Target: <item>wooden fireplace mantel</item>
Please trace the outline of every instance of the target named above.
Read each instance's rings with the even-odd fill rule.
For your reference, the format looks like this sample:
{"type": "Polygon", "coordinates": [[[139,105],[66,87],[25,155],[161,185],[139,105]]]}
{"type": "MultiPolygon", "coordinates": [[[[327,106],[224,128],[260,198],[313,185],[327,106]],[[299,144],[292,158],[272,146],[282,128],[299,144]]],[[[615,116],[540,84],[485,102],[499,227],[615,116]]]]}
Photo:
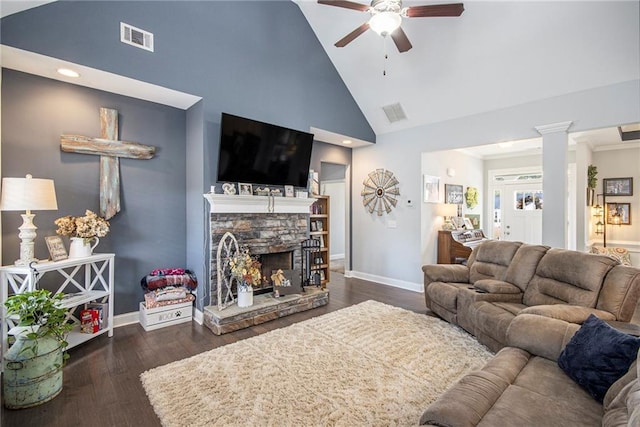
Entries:
{"type": "Polygon", "coordinates": [[[261,196],[227,195],[206,193],[202,196],[209,202],[211,213],[310,213],[310,207],[316,199],[312,198],[261,196]]]}

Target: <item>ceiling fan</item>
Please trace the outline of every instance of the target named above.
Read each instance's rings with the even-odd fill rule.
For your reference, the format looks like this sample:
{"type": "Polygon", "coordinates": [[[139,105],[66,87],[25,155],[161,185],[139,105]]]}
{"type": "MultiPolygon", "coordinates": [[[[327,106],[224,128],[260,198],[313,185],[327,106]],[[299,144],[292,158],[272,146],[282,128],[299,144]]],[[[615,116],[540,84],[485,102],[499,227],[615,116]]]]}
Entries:
{"type": "Polygon", "coordinates": [[[413,47],[407,36],[400,26],[402,21],[402,17],[412,18],[419,17],[457,17],[463,13],[464,7],[462,3],[402,7],[402,0],[374,0],[368,5],[345,0],[318,0],[319,4],[334,6],[365,12],[369,12],[372,16],[369,20],[335,43],[335,47],[343,47],[365,32],[370,29],[383,36],[390,35],[399,51],[404,53],[413,47]]]}

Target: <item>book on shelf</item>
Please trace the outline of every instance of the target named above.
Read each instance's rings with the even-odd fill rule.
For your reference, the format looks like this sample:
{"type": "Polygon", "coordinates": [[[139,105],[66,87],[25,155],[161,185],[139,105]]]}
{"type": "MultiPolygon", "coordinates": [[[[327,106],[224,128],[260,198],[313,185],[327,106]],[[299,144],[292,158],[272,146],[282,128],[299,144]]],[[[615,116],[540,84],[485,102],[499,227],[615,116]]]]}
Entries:
{"type": "Polygon", "coordinates": [[[100,314],[98,309],[84,309],[80,311],[81,331],[83,333],[92,334],[99,331],[99,318],[100,314]]]}

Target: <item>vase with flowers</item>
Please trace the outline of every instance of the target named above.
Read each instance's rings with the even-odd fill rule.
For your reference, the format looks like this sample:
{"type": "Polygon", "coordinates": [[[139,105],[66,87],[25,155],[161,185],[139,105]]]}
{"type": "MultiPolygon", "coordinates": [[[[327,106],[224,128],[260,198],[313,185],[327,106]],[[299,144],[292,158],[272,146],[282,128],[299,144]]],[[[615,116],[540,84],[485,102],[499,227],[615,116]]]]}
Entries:
{"type": "Polygon", "coordinates": [[[77,258],[90,256],[93,250],[99,242],[99,238],[107,235],[110,229],[108,221],[87,209],[84,216],[67,216],[56,219],[54,223],[58,227],[56,233],[70,238],[70,242],[69,258],[77,258]]]}
{"type": "Polygon", "coordinates": [[[251,255],[249,249],[245,247],[230,259],[229,264],[232,275],[237,281],[238,307],[248,307],[253,305],[253,287],[259,285],[262,279],[261,268],[261,264],[257,258],[251,255]]]}

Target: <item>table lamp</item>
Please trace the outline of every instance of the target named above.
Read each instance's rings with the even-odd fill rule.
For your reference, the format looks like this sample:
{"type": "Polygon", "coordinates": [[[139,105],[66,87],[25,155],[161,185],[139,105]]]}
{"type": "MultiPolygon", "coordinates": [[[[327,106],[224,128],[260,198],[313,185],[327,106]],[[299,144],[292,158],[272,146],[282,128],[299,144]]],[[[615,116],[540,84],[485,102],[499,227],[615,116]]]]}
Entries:
{"type": "Polygon", "coordinates": [[[54,181],[50,179],[36,179],[29,174],[24,178],[3,178],[0,199],[0,211],[26,211],[21,215],[23,219],[23,224],[19,227],[20,248],[20,259],[15,262],[15,265],[28,265],[34,261],[38,261],[34,256],[34,242],[36,235],[36,227],[33,222],[35,215],[30,212],[33,210],[58,210],[54,185],[54,181]]]}
{"type": "Polygon", "coordinates": [[[454,224],[451,223],[451,218],[457,215],[457,204],[438,203],[436,206],[436,216],[440,216],[444,218],[444,222],[442,228],[444,230],[454,230],[455,228],[454,224]]]}

